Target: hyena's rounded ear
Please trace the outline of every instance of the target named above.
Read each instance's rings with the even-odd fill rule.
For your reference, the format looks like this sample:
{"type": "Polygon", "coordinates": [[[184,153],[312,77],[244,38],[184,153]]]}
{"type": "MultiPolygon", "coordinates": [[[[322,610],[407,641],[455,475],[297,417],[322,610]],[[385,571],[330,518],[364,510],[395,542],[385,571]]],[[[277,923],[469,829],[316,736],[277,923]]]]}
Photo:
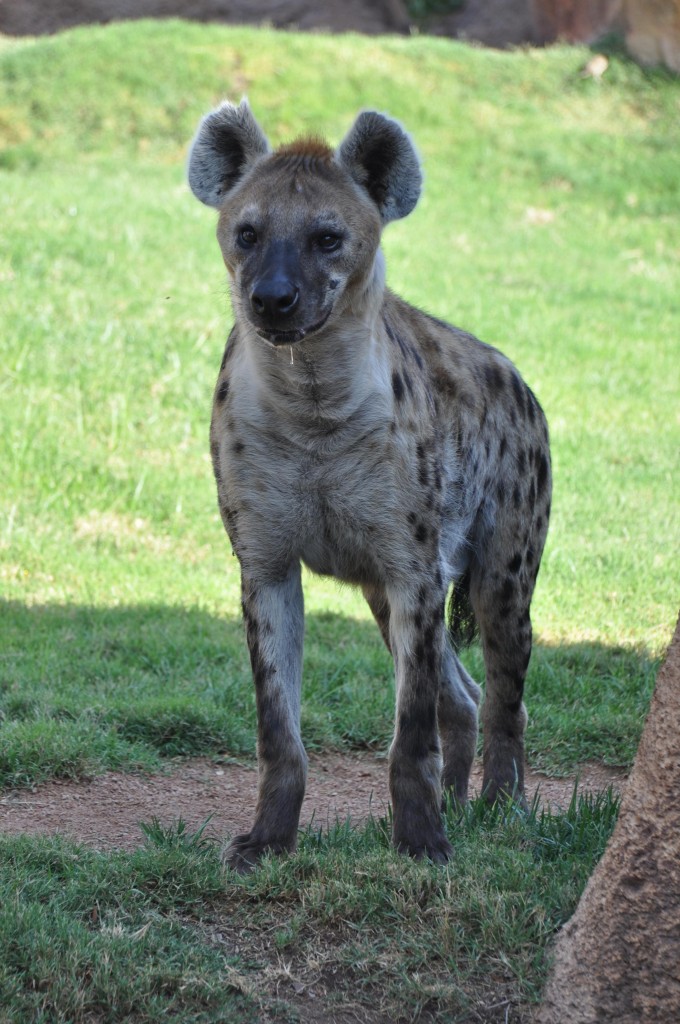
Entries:
{"type": "Polygon", "coordinates": [[[266,137],[254,117],[245,98],[238,106],[226,102],[202,119],[190,150],[188,166],[188,179],[190,187],[196,197],[207,205],[219,208],[228,192],[233,188],[243,175],[249,164],[269,152],[270,148],[266,137]]]}
{"type": "Polygon", "coordinates": [[[337,151],[336,160],[347,170],[354,180],[366,190],[378,208],[383,223],[404,217],[414,208],[419,198],[422,184],[422,174],[419,159],[410,138],[398,122],[374,111],[361,112],[337,151]]]}

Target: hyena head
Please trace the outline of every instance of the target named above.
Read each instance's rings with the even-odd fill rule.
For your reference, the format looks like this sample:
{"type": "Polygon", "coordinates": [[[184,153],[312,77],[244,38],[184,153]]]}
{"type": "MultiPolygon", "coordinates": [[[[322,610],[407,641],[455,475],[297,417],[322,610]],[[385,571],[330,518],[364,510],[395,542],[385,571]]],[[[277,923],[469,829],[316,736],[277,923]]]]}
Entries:
{"type": "Polygon", "coordinates": [[[260,336],[273,345],[290,345],[332,323],[350,309],[359,313],[362,296],[367,298],[376,282],[382,291],[382,263],[377,257],[382,227],[390,221],[406,216],[415,206],[421,190],[420,164],[410,139],[397,122],[375,112],[363,112],[335,152],[318,138],[303,139],[273,151],[244,99],[238,107],[226,102],[202,120],[192,147],[189,162],[189,184],[197,198],[220,211],[217,236],[231,280],[235,316],[248,321],[260,336]]]}

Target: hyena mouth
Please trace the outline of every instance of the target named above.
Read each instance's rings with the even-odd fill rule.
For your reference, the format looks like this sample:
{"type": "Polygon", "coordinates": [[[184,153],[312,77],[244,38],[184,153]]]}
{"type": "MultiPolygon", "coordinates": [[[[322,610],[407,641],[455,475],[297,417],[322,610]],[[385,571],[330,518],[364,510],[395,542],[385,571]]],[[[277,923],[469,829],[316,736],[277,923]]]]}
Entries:
{"type": "Polygon", "coordinates": [[[308,326],[290,330],[279,330],[275,328],[269,329],[261,327],[256,327],[256,333],[262,338],[275,346],[293,345],[311,334],[319,331],[326,323],[329,318],[333,308],[331,306],[318,322],[308,326]]]}

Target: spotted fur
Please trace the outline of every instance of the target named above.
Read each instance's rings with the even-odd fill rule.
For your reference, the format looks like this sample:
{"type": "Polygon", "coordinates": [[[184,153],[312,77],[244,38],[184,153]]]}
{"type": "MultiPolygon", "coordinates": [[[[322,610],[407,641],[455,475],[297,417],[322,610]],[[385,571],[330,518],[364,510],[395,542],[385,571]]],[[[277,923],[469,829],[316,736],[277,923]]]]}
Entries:
{"type": "Polygon", "coordinates": [[[380,238],[384,224],[411,211],[420,192],[421,174],[412,143],[399,124],[377,113],[362,113],[335,154],[315,138],[272,151],[245,102],[238,108],[226,104],[203,120],[190,157],[189,180],[198,198],[219,210],[218,238],[230,278],[235,318],[216,385],[211,430],[211,449],[221,515],[241,567],[244,621],[257,699],[260,785],[253,829],[232,841],[227,863],[247,871],[265,851],[293,850],[306,778],[306,757],[299,728],[304,616],[300,563],[361,587],[394,660],[397,693],[395,731],[389,759],[394,844],[402,851],[443,863],[451,853],[439,810],[447,792],[463,804],[476,747],[479,689],[457,658],[457,649],[479,629],[487,676],[482,718],[484,737],[484,792],[491,801],[502,793],[523,797],[525,711],[522,697],[531,650],[530,604],[548,525],[551,485],[548,431],[541,407],[510,361],[495,349],[407,304],[385,287],[380,238]],[[443,618],[449,593],[449,630],[443,618]]]}

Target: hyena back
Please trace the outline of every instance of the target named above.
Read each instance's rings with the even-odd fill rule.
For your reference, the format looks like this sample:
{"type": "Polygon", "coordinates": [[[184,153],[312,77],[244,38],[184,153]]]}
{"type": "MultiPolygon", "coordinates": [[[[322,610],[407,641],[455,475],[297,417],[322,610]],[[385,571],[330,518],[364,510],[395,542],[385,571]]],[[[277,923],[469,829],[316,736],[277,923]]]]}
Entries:
{"type": "Polygon", "coordinates": [[[384,225],[411,212],[420,194],[421,172],[411,141],[396,122],[375,112],[362,113],[336,152],[317,139],[304,139],[273,151],[244,100],[238,108],[226,103],[202,120],[189,159],[189,182],[197,198],[219,210],[218,239],[230,278],[235,323],[227,344],[215,391],[210,444],[222,518],[241,568],[243,612],[257,700],[259,792],[253,828],[230,845],[226,861],[237,870],[248,871],[263,853],[294,850],[308,764],[300,733],[300,700],[304,622],[300,564],[361,586],[395,663],[397,720],[388,762],[394,842],[398,850],[444,863],[451,852],[440,814],[446,791],[463,803],[476,747],[479,689],[457,658],[458,644],[473,619],[480,632],[486,671],[483,793],[492,800],[502,793],[523,799],[524,682],[531,650],[530,603],[548,524],[551,483],[547,425],[540,406],[511,363],[500,352],[414,308],[386,289],[380,239],[384,225]],[[448,635],[443,609],[452,586],[448,635]]]}

